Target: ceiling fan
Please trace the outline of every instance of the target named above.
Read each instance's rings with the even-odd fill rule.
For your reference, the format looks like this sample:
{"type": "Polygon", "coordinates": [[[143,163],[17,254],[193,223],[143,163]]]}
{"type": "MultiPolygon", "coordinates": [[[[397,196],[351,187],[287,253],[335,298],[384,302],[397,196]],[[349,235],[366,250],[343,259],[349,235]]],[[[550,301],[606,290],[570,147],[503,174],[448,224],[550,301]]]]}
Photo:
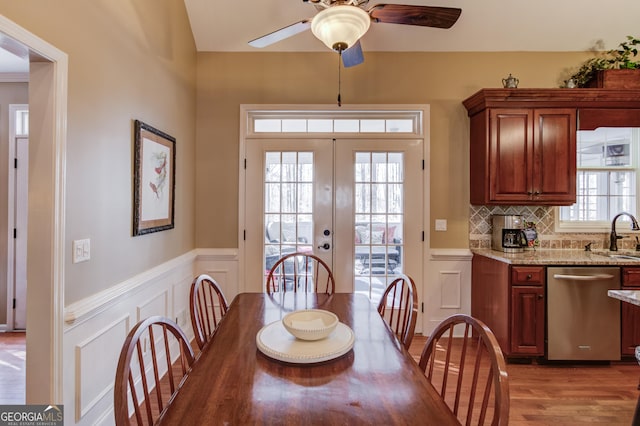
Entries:
{"type": "Polygon", "coordinates": [[[303,0],[303,2],[312,3],[319,12],[313,17],[302,20],[250,41],[249,45],[258,48],[265,47],[307,30],[311,29],[314,35],[330,48],[340,53],[345,67],[357,65],[363,62],[363,55],[359,40],[368,30],[371,22],[376,23],[388,23],[449,29],[458,19],[462,9],[456,8],[393,4],[377,4],[365,10],[364,7],[370,0],[303,0]]]}

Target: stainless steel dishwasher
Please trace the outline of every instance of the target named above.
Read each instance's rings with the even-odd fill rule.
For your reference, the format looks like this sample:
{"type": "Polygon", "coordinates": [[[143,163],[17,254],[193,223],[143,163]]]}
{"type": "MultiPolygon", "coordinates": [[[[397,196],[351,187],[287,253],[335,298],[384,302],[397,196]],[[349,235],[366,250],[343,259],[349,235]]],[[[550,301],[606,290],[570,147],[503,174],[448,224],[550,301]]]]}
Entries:
{"type": "Polygon", "coordinates": [[[547,360],[620,360],[620,302],[607,296],[607,289],[620,289],[620,267],[547,267],[547,360]]]}

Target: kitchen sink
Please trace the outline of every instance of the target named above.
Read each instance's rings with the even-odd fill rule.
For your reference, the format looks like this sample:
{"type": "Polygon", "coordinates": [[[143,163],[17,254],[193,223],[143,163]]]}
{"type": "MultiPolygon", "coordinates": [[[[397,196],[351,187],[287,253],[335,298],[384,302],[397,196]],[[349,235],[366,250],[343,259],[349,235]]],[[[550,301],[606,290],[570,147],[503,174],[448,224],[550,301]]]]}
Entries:
{"type": "Polygon", "coordinates": [[[601,256],[608,257],[614,259],[631,260],[640,261],[640,253],[632,253],[634,254],[626,253],[594,253],[601,256]]]}

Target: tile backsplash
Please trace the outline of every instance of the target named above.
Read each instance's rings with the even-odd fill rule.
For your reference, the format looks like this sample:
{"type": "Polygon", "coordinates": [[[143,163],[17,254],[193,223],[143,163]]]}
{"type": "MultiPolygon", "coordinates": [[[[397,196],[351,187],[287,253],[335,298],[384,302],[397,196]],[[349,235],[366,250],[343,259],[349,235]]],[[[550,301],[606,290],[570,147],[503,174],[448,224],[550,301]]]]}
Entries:
{"type": "MultiPolygon", "coordinates": [[[[594,249],[606,249],[609,245],[609,233],[558,233],[554,232],[555,208],[546,206],[477,206],[471,205],[469,215],[469,239],[470,248],[491,248],[491,235],[492,231],[491,220],[491,214],[520,214],[527,222],[535,222],[540,244],[539,248],[546,249],[583,249],[585,245],[591,242],[594,249]]],[[[626,250],[635,249],[635,238],[625,238],[618,241],[618,248],[626,250]]]]}

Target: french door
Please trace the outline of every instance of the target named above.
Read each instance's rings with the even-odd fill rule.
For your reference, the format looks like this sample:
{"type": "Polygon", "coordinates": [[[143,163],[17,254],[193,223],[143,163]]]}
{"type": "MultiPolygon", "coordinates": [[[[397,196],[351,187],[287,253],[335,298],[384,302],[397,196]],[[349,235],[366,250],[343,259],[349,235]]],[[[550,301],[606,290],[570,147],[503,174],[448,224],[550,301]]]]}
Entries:
{"type": "Polygon", "coordinates": [[[399,274],[408,274],[418,283],[422,282],[423,153],[422,139],[304,138],[262,139],[246,140],[245,211],[245,256],[245,291],[263,291],[266,273],[279,257],[290,252],[311,252],[322,258],[332,269],[336,282],[336,292],[362,292],[376,304],[385,288],[399,274]]]}

